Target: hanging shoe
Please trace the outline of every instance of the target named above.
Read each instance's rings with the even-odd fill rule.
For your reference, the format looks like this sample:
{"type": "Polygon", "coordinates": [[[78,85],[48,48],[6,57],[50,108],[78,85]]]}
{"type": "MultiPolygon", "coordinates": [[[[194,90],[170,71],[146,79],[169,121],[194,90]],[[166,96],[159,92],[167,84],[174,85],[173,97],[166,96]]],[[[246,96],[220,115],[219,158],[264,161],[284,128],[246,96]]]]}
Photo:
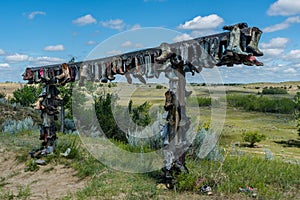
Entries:
{"type": "Polygon", "coordinates": [[[247,47],[246,48],[247,52],[251,53],[255,56],[263,56],[263,52],[261,52],[258,48],[258,44],[262,34],[262,31],[259,29],[255,27],[253,27],[252,30],[251,34],[252,34],[251,36],[251,40],[247,47]]]}
{"type": "Polygon", "coordinates": [[[149,78],[153,78],[154,76],[154,71],[153,67],[151,54],[147,53],[144,56],[145,63],[146,77],[149,78]]]}
{"type": "Polygon", "coordinates": [[[240,29],[237,25],[235,26],[234,26],[230,33],[230,35],[228,41],[228,45],[226,50],[229,51],[233,52],[240,55],[249,55],[249,53],[242,51],[240,44],[240,37],[241,31],[240,33],[240,29]]]}
{"type": "Polygon", "coordinates": [[[261,66],[265,65],[263,63],[258,61],[255,57],[256,56],[251,55],[249,56],[248,56],[243,60],[243,64],[250,66],[256,65],[257,66],[261,66]]]}
{"type": "Polygon", "coordinates": [[[106,62],[102,62],[100,63],[101,73],[101,80],[100,78],[101,83],[107,83],[108,81],[107,75],[106,72],[106,68],[108,64],[106,62]]]}
{"type": "Polygon", "coordinates": [[[170,45],[167,43],[163,43],[160,45],[161,53],[162,51],[161,55],[156,58],[156,61],[161,62],[163,62],[170,58],[173,54],[171,50],[170,45]]]}
{"type": "Polygon", "coordinates": [[[132,79],[128,70],[125,74],[125,77],[128,83],[131,84],[132,84],[132,79]]]}

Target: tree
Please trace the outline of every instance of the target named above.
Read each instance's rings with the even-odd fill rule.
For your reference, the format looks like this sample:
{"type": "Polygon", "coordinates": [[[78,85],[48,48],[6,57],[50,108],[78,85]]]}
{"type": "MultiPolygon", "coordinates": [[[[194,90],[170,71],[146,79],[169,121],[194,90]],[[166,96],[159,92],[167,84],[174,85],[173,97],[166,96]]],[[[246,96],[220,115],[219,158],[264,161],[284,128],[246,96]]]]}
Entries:
{"type": "Polygon", "coordinates": [[[39,94],[40,94],[42,89],[39,85],[39,87],[30,86],[26,85],[22,88],[18,89],[17,90],[13,92],[13,96],[11,100],[12,103],[19,103],[23,106],[29,106],[35,102],[36,102],[37,99],[39,94]]]}
{"type": "Polygon", "coordinates": [[[253,147],[254,147],[254,144],[264,140],[266,139],[266,135],[262,134],[258,134],[258,132],[254,131],[256,132],[249,131],[251,132],[244,132],[242,135],[243,141],[248,142],[251,144],[248,146],[253,147]]]}
{"type": "Polygon", "coordinates": [[[300,92],[297,92],[297,93],[294,98],[295,106],[294,116],[297,122],[297,129],[299,137],[300,135],[300,92]]]}

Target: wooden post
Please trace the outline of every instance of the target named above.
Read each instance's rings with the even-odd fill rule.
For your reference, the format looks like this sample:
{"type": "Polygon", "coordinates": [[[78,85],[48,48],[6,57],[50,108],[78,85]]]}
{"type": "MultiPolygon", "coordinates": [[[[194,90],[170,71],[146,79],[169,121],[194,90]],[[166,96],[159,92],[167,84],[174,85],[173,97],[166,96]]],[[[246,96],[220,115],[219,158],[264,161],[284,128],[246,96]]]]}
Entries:
{"type": "Polygon", "coordinates": [[[65,101],[61,100],[61,123],[60,132],[63,132],[64,134],[64,128],[65,114],[64,106],[64,102],[65,101]]]}

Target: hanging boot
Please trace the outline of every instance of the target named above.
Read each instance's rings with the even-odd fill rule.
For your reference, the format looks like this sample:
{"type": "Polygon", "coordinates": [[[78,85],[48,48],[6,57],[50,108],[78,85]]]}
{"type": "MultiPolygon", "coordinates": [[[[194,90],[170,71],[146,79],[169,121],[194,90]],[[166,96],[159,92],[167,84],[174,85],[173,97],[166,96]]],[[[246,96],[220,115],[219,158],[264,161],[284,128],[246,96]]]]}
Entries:
{"type": "Polygon", "coordinates": [[[166,69],[165,73],[165,77],[173,81],[175,81],[179,80],[179,78],[175,72],[175,70],[171,67],[170,66],[166,69]]]}
{"type": "Polygon", "coordinates": [[[125,77],[128,83],[131,84],[132,84],[132,79],[130,75],[130,73],[128,70],[125,74],[125,77]]]}
{"type": "Polygon", "coordinates": [[[116,78],[113,76],[112,66],[112,63],[110,62],[109,61],[106,65],[107,67],[106,68],[106,72],[108,80],[112,81],[116,78]]]}
{"type": "Polygon", "coordinates": [[[100,71],[98,63],[94,63],[95,74],[94,79],[95,82],[99,82],[100,80],[100,71]]]}
{"type": "Polygon", "coordinates": [[[258,48],[258,44],[262,34],[262,31],[259,29],[255,27],[253,27],[252,30],[251,40],[249,44],[246,49],[247,51],[248,52],[253,53],[254,56],[263,56],[263,52],[261,52],[258,48]]]}
{"type": "Polygon", "coordinates": [[[213,59],[214,63],[218,63],[220,61],[219,56],[219,44],[220,40],[219,42],[220,39],[217,37],[210,39],[210,55],[213,59]]]}
{"type": "Polygon", "coordinates": [[[237,25],[235,26],[234,26],[230,33],[229,42],[229,43],[226,50],[229,51],[233,52],[240,55],[250,55],[247,53],[242,51],[242,50],[240,46],[240,37],[241,31],[240,33],[240,29],[237,25]]]}
{"type": "Polygon", "coordinates": [[[154,76],[154,72],[152,63],[151,54],[148,53],[144,55],[145,63],[146,73],[146,77],[149,78],[153,78],[154,76]]]}
{"type": "Polygon", "coordinates": [[[247,56],[243,61],[243,64],[250,66],[254,66],[254,65],[258,66],[262,66],[264,65],[263,63],[258,61],[253,55],[249,55],[251,56],[247,56]]]}
{"type": "Polygon", "coordinates": [[[126,74],[125,73],[123,63],[123,61],[121,57],[116,57],[115,63],[116,69],[116,73],[122,75],[126,74]]]}
{"type": "Polygon", "coordinates": [[[156,61],[160,62],[164,62],[165,61],[171,57],[173,53],[172,52],[169,44],[165,43],[162,43],[160,46],[161,51],[161,55],[160,56],[156,58],[156,61]]]}
{"type": "Polygon", "coordinates": [[[100,81],[103,83],[107,83],[108,81],[106,71],[106,66],[107,66],[105,62],[101,62],[101,67],[100,65],[101,71],[101,77],[100,81]]]}
{"type": "Polygon", "coordinates": [[[37,71],[34,71],[34,82],[36,83],[40,83],[41,81],[38,69],[37,71]]]}

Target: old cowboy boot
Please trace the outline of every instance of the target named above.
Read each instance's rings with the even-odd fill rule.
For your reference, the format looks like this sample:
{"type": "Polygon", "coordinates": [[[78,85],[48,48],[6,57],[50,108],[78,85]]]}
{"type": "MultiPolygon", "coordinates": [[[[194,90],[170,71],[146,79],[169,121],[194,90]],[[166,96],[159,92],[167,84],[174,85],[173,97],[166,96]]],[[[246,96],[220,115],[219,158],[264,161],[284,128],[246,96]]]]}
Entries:
{"type": "Polygon", "coordinates": [[[263,63],[258,61],[253,55],[249,55],[251,56],[247,56],[243,61],[243,64],[250,66],[256,65],[257,66],[261,66],[265,65],[263,63]]]}
{"type": "Polygon", "coordinates": [[[113,63],[114,67],[116,70],[116,74],[124,75],[125,74],[123,65],[123,61],[121,57],[114,57],[113,59],[113,63]]]}
{"type": "Polygon", "coordinates": [[[262,34],[262,32],[259,28],[253,27],[251,31],[251,40],[246,49],[247,51],[248,52],[253,53],[254,56],[263,56],[263,52],[261,52],[258,48],[258,44],[262,34]]]}
{"type": "Polygon", "coordinates": [[[105,63],[104,61],[100,63],[101,73],[101,77],[100,81],[103,83],[107,83],[108,81],[108,80],[106,72],[106,65],[107,67],[106,61],[105,63]]]}
{"type": "Polygon", "coordinates": [[[40,83],[41,81],[40,74],[38,70],[36,71],[34,71],[34,82],[36,83],[40,83]]]}
{"type": "Polygon", "coordinates": [[[114,71],[113,73],[112,64],[111,62],[108,62],[104,65],[106,65],[106,73],[108,80],[112,81],[116,79],[115,78],[113,75],[114,71]]]}
{"type": "Polygon", "coordinates": [[[99,82],[100,80],[100,68],[97,62],[95,64],[94,62],[94,67],[95,71],[94,80],[95,82],[99,82]]]}
{"type": "Polygon", "coordinates": [[[219,54],[219,38],[215,37],[209,40],[210,44],[210,54],[214,60],[215,63],[218,63],[220,61],[219,54]]]}
{"type": "Polygon", "coordinates": [[[70,81],[70,74],[68,66],[66,63],[63,63],[62,66],[62,73],[54,78],[57,78],[55,79],[61,80],[61,83],[59,84],[63,85],[69,81],[70,81]]]}
{"type": "Polygon", "coordinates": [[[163,62],[170,58],[173,54],[171,50],[170,45],[166,43],[162,43],[160,46],[161,51],[162,51],[161,55],[156,58],[156,61],[161,62],[163,62]]]}
{"type": "Polygon", "coordinates": [[[242,51],[240,44],[240,37],[241,33],[240,29],[238,25],[235,25],[230,32],[229,41],[228,45],[226,50],[232,52],[233,52],[240,55],[249,55],[249,53],[242,51]]]}
{"type": "Polygon", "coordinates": [[[146,77],[149,78],[153,78],[154,76],[154,71],[152,62],[152,58],[150,53],[146,53],[144,56],[145,62],[146,77]]]}

